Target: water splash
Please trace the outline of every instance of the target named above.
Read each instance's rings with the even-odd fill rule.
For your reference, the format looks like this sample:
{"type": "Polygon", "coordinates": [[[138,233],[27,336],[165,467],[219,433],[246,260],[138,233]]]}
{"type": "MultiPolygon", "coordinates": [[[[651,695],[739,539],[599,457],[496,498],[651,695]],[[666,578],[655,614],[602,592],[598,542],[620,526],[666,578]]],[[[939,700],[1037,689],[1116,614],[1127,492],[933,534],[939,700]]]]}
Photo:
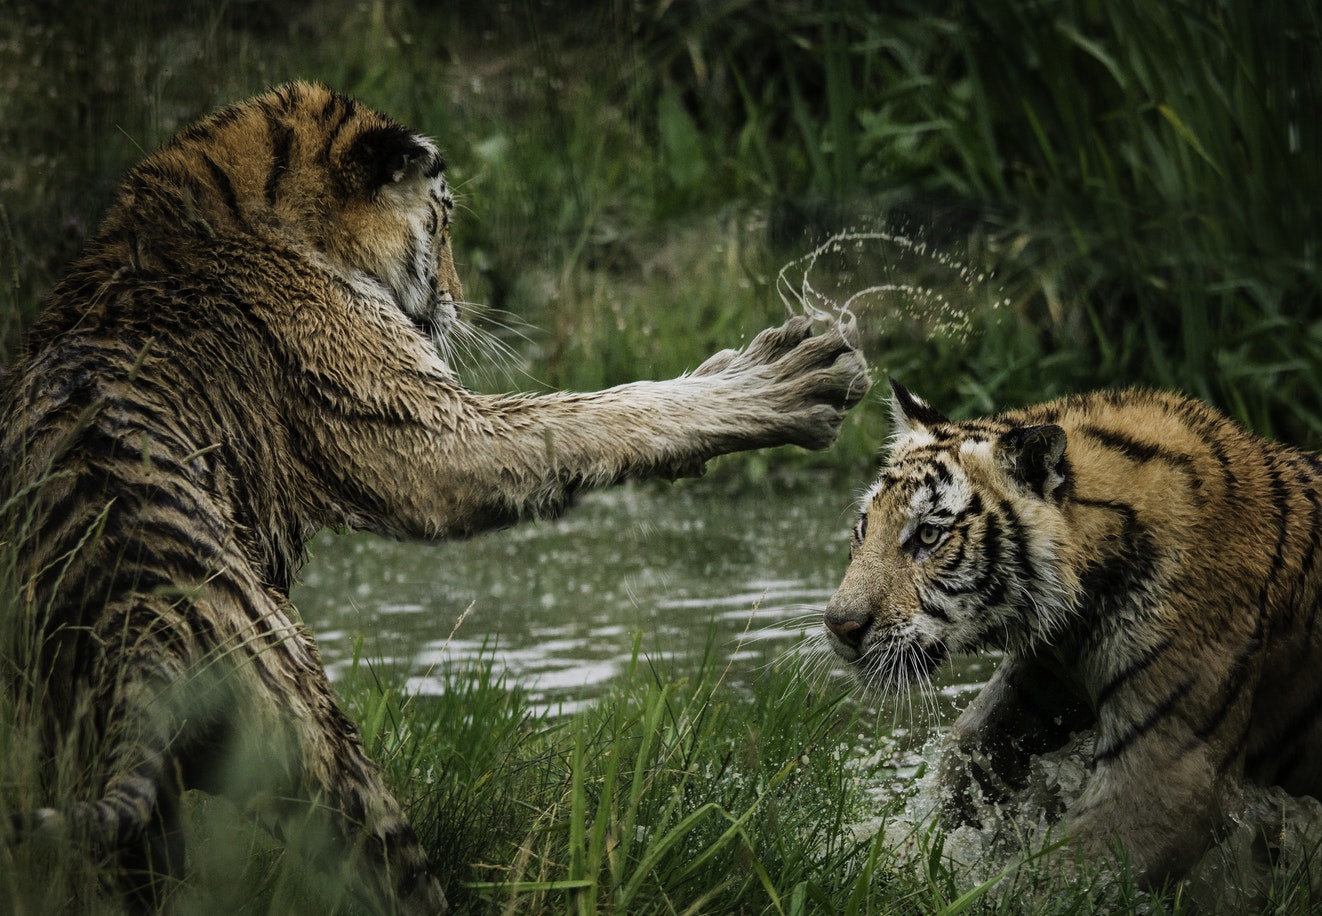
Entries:
{"type": "MultiPolygon", "coordinates": [[[[1095,734],[1089,730],[1074,733],[1062,748],[1032,757],[1025,785],[1000,802],[983,802],[973,814],[978,826],[961,826],[939,831],[940,815],[946,796],[938,778],[939,765],[926,767],[915,779],[890,779],[885,786],[865,787],[879,798],[904,793],[904,804],[896,815],[864,818],[851,829],[861,840],[883,830],[903,858],[920,866],[930,858],[934,835],[940,832],[940,856],[969,888],[1002,878],[1014,867],[1063,839],[1060,830],[1061,815],[1076,803],[1088,784],[1095,734]]],[[[1311,885],[1304,898],[1316,900],[1322,895],[1322,875],[1308,865],[1322,856],[1322,802],[1307,796],[1291,796],[1280,788],[1246,784],[1220,798],[1223,819],[1218,838],[1185,877],[1179,893],[1200,912],[1261,913],[1282,890],[1283,876],[1301,876],[1311,885]]],[[[939,735],[930,739],[916,756],[935,764],[948,749],[939,735]]],[[[1104,875],[1098,891],[1105,894],[1108,880],[1104,875]]],[[[992,892],[1015,892],[1008,885],[992,892]]]]}
{"type": "Polygon", "coordinates": [[[974,329],[974,317],[986,310],[995,311],[1008,305],[1010,300],[990,285],[995,275],[990,271],[976,268],[959,257],[920,238],[883,230],[847,230],[832,235],[812,250],[788,262],[777,272],[776,289],[789,314],[802,313],[816,320],[838,323],[848,333],[857,333],[860,315],[868,312],[869,324],[887,332],[906,320],[924,322],[934,333],[967,342],[974,329]]]}

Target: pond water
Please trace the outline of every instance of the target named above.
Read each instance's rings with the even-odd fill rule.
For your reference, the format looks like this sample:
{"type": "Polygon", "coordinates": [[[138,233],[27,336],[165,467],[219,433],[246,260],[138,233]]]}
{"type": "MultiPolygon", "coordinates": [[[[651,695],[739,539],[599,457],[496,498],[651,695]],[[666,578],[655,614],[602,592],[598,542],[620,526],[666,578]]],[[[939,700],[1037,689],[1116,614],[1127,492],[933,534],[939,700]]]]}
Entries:
{"type": "MultiPolygon", "coordinates": [[[[409,690],[423,694],[438,692],[441,682],[431,674],[443,663],[489,655],[535,703],[554,712],[571,712],[591,700],[627,668],[635,650],[680,677],[710,651],[731,662],[726,682],[736,689],[752,689],[758,671],[787,654],[811,655],[805,644],[820,631],[820,613],[844,571],[855,497],[848,490],[800,486],[792,492],[731,497],[710,481],[669,485],[632,485],[590,494],[559,520],[521,525],[468,540],[429,545],[397,542],[366,534],[320,536],[293,599],[317,638],[331,678],[342,676],[361,637],[364,658],[403,669],[409,690]]],[[[950,696],[984,679],[991,663],[975,661],[946,675],[941,694],[950,696]]],[[[804,658],[805,670],[832,672],[836,666],[804,658]]]]}

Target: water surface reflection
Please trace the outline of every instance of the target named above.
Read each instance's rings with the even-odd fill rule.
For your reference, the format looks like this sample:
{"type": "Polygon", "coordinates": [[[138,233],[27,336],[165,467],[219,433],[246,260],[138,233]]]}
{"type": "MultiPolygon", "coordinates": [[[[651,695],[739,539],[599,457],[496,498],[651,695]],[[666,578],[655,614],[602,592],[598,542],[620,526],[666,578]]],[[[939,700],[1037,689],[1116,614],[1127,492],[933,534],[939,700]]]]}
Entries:
{"type": "Polygon", "coordinates": [[[470,540],[431,545],[399,543],[368,535],[321,535],[294,600],[317,638],[332,678],[343,673],[359,635],[367,658],[404,668],[410,689],[423,693],[440,689],[429,673],[441,663],[490,653],[536,701],[570,710],[599,693],[630,661],[636,641],[643,656],[665,659],[670,670],[680,675],[709,649],[732,658],[731,683],[751,683],[759,667],[796,646],[805,627],[815,629],[815,619],[844,569],[852,510],[848,493],[803,490],[774,497],[731,498],[700,482],[676,487],[639,485],[589,495],[561,520],[523,525],[470,540]]]}

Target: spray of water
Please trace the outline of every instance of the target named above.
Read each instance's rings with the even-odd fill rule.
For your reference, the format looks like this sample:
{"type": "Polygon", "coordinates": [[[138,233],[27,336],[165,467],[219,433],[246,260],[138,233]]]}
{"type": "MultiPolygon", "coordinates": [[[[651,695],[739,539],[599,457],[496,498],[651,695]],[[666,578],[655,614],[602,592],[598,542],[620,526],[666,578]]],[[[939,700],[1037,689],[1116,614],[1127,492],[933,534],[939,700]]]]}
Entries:
{"type": "Polygon", "coordinates": [[[861,315],[878,331],[887,332],[903,321],[922,321],[933,333],[966,342],[974,331],[974,319],[981,309],[996,311],[1010,303],[991,286],[994,276],[988,271],[975,268],[961,258],[922,239],[891,231],[850,229],[832,235],[815,248],[783,265],[777,274],[776,289],[789,314],[804,313],[815,320],[838,323],[847,334],[857,333],[861,315]]]}

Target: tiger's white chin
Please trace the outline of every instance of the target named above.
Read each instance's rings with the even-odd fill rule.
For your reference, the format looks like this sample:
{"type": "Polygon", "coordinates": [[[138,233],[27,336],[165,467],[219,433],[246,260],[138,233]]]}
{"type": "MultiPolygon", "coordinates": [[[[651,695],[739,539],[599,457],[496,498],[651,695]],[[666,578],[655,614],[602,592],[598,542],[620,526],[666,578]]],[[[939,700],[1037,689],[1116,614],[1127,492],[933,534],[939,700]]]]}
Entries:
{"type": "Polygon", "coordinates": [[[460,311],[458,303],[448,299],[434,301],[425,315],[414,321],[437,343],[438,349],[444,350],[444,344],[451,331],[460,319],[460,311]]]}
{"type": "Polygon", "coordinates": [[[919,683],[927,682],[948,657],[948,653],[941,644],[926,646],[913,641],[877,640],[864,647],[861,651],[833,637],[829,641],[832,649],[844,663],[848,671],[861,690],[874,694],[886,694],[905,690],[919,683]]]}

